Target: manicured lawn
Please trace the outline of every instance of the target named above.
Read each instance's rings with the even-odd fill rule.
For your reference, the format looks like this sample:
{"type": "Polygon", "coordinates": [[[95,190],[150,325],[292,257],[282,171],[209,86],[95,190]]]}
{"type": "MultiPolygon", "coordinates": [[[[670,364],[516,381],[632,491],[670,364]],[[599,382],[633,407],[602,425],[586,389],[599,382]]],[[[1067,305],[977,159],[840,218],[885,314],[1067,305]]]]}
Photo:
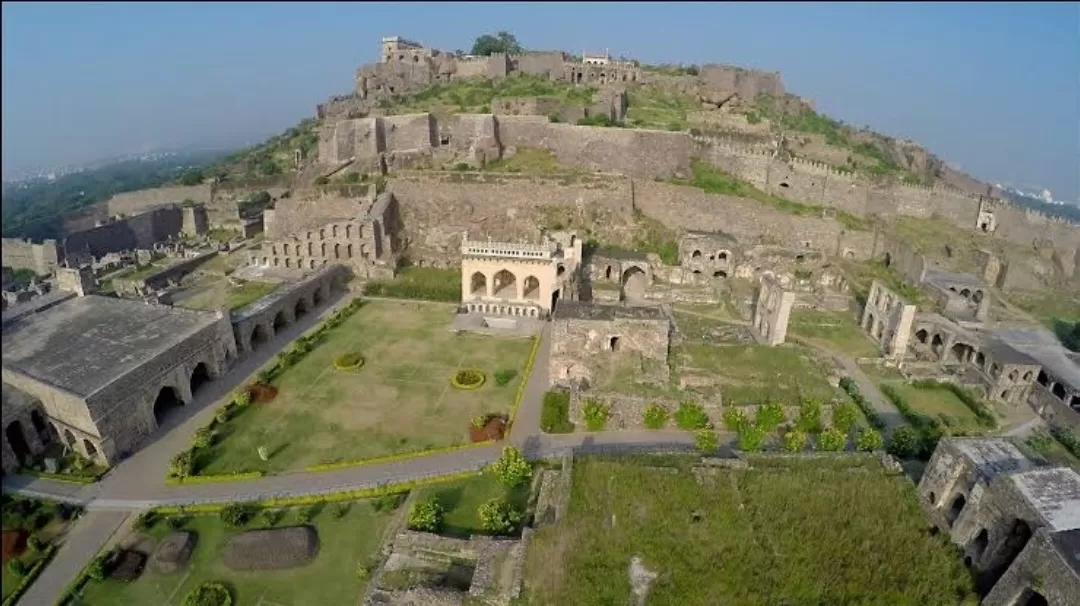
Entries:
{"type": "MultiPolygon", "coordinates": [[[[350,503],[347,513],[340,519],[334,518],[329,505],[311,521],[318,531],[319,551],[314,561],[304,567],[270,571],[234,571],[224,566],[221,558],[225,543],[230,536],[247,529],[267,527],[265,520],[258,514],[247,528],[238,530],[226,528],[217,515],[191,517],[183,529],[197,533],[196,545],[186,569],[170,574],[158,574],[148,566],[138,580],[129,583],[113,580],[99,582],[89,581],[84,590],[84,603],[91,606],[165,605],[178,606],[188,592],[206,581],[222,581],[231,587],[235,605],[276,604],[284,606],[355,604],[366,584],[358,579],[357,570],[359,564],[369,565],[376,553],[391,513],[377,513],[370,502],[350,503]]],[[[170,530],[162,520],[149,533],[156,541],[168,534],[170,530]]],[[[296,510],[290,510],[276,526],[283,527],[297,525],[296,510]]]]}
{"type": "Polygon", "coordinates": [[[315,464],[345,461],[466,444],[471,419],[482,414],[510,411],[533,342],[526,338],[504,338],[452,332],[448,329],[455,311],[452,305],[406,301],[369,301],[341,325],[328,332],[322,343],[274,381],[280,392],[272,402],[252,405],[222,428],[222,438],[200,458],[200,473],[209,474],[259,470],[269,472],[294,470],[315,464]],[[487,374],[487,382],[478,390],[464,391],[450,387],[450,379],[458,369],[478,369],[487,374]],[[366,359],[359,371],[337,371],[333,365],[334,357],[353,351],[366,359]],[[497,386],[493,375],[501,369],[517,369],[518,375],[505,386],[497,386]],[[257,455],[257,447],[264,446],[272,453],[264,463],[257,455]]]}
{"type": "Polygon", "coordinates": [[[944,387],[917,387],[909,383],[898,381],[892,381],[887,384],[898,391],[916,412],[938,420],[943,420],[942,415],[949,417],[953,422],[952,427],[965,433],[980,433],[986,430],[978,424],[976,415],[953,392],[944,387]]]}
{"type": "Polygon", "coordinates": [[[672,350],[672,355],[680,356],[679,365],[682,372],[690,371],[715,377],[720,384],[719,388],[725,404],[737,405],[758,404],[769,399],[787,405],[797,405],[807,399],[816,399],[825,402],[841,397],[842,393],[827,382],[828,371],[822,363],[815,359],[811,351],[795,346],[768,347],[753,345],[716,346],[696,343],[686,343],[672,350]]]}
{"type": "Polygon", "coordinates": [[[628,570],[632,557],[638,556],[646,569],[658,574],[644,603],[654,606],[824,604],[954,605],[971,592],[971,579],[944,538],[930,536],[913,486],[899,476],[886,476],[872,457],[811,461],[754,462],[755,470],[718,469],[700,485],[689,471],[691,458],[640,459],[580,457],[575,461],[571,500],[567,516],[557,524],[535,532],[526,560],[524,602],[530,605],[634,604],[628,570]],[[644,464],[679,468],[676,474],[644,464]],[[856,474],[844,466],[866,467],[856,474]]]}
{"type": "Polygon", "coordinates": [[[836,312],[798,309],[792,311],[788,331],[788,336],[797,336],[811,342],[855,358],[866,357],[876,357],[880,355],[877,345],[864,334],[852,312],[836,312]]]}
{"type": "Polygon", "coordinates": [[[444,509],[444,526],[441,532],[445,534],[464,537],[483,533],[477,513],[478,507],[486,501],[496,498],[504,498],[515,506],[519,511],[524,511],[528,498],[529,485],[511,490],[505,488],[488,472],[476,477],[461,481],[422,488],[418,491],[417,500],[436,497],[444,509]]]}
{"type": "MultiPolygon", "coordinates": [[[[61,506],[55,502],[12,495],[4,493],[2,505],[2,529],[7,530],[21,530],[28,536],[37,536],[47,545],[39,553],[27,548],[18,558],[25,566],[28,573],[35,563],[42,558],[49,544],[64,531],[68,522],[61,515],[61,506]]],[[[5,599],[16,590],[23,577],[13,574],[5,562],[2,572],[2,597],[5,599]]]]}

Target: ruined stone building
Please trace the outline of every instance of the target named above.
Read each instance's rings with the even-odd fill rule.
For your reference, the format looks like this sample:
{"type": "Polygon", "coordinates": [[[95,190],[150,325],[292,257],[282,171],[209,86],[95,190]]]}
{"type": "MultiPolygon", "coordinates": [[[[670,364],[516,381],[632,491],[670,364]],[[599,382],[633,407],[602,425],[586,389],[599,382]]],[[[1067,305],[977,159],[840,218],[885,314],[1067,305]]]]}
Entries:
{"type": "Polygon", "coordinates": [[[760,280],[758,294],[754,309],[753,324],[759,339],[764,345],[775,346],[785,342],[788,324],[792,308],[795,301],[795,293],[784,289],[774,277],[766,276],[760,280]]]}
{"type": "Polygon", "coordinates": [[[320,268],[329,264],[341,264],[349,267],[355,275],[365,277],[392,277],[398,265],[400,249],[400,220],[397,202],[391,193],[383,193],[373,198],[345,200],[343,204],[335,207],[322,206],[322,212],[306,213],[304,208],[287,208],[266,211],[267,236],[259,250],[250,254],[248,261],[251,265],[296,270],[320,268]]]}
{"type": "Polygon", "coordinates": [[[577,280],[582,258],[582,243],[575,233],[558,232],[547,236],[541,244],[485,241],[469,241],[467,232],[462,236],[461,261],[462,306],[466,311],[486,314],[546,318],[551,314],[560,300],[577,298],[577,280]]]}
{"type": "Polygon", "coordinates": [[[1029,460],[1008,440],[1000,438],[964,438],[946,437],[940,441],[919,483],[920,500],[932,523],[963,551],[965,563],[977,573],[977,587],[986,606],[1042,605],[1065,606],[1080,603],[1080,474],[1067,467],[1039,467],[1029,460]]]}
{"type": "Polygon", "coordinates": [[[49,435],[100,465],[110,465],[135,448],[141,439],[158,427],[171,407],[188,403],[203,384],[220,375],[237,353],[228,316],[218,312],[203,312],[91,295],[74,297],[4,322],[2,371],[5,400],[23,402],[31,423],[25,423],[24,415],[18,417],[21,440],[13,424],[6,425],[5,467],[39,452],[39,442],[49,435]]]}

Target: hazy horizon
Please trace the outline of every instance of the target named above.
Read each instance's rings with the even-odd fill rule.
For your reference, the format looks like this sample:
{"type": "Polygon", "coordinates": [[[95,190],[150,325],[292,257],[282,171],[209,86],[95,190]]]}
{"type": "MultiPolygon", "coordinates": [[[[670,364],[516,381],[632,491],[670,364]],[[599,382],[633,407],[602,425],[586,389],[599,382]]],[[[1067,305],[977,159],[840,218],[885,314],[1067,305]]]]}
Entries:
{"type": "Polygon", "coordinates": [[[1074,3],[836,4],[633,4],[614,9],[612,4],[509,4],[173,3],[3,3],[3,172],[83,163],[154,149],[230,146],[259,141],[313,115],[315,106],[331,95],[351,92],[355,68],[376,59],[380,37],[397,34],[443,50],[469,49],[477,36],[503,29],[512,32],[527,49],[576,51],[605,49],[650,63],[724,63],[781,72],[787,91],[813,100],[819,111],[848,123],[918,142],[957,168],[987,181],[1049,188],[1057,199],[1080,200],[1080,6],[1074,3]]]}

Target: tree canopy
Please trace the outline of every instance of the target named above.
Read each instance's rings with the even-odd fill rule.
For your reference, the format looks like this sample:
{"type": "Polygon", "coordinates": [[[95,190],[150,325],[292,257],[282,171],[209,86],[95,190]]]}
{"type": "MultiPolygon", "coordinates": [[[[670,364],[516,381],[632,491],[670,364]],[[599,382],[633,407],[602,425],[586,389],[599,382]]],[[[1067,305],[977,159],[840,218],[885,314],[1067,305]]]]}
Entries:
{"type": "Polygon", "coordinates": [[[496,53],[519,54],[524,50],[514,35],[505,31],[501,31],[493,35],[487,34],[479,36],[475,41],[470,54],[481,56],[489,56],[496,53]]]}

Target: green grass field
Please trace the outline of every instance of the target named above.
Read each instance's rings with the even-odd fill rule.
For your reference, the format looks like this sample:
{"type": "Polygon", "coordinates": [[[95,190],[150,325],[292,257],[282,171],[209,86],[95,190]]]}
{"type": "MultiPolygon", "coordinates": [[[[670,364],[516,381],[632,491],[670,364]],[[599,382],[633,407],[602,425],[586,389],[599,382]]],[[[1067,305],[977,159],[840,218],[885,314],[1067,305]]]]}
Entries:
{"type": "Polygon", "coordinates": [[[850,457],[820,461],[754,461],[755,470],[718,469],[700,485],[688,469],[694,459],[679,457],[644,459],[579,457],[575,463],[570,506],[566,517],[555,525],[536,531],[527,555],[523,603],[531,605],[647,604],[651,606],[826,604],[912,606],[955,605],[972,593],[972,581],[946,538],[930,536],[913,486],[901,477],[885,475],[873,457],[850,457]],[[634,600],[628,571],[632,556],[638,556],[646,569],[658,574],[645,601],[634,600]],[[648,466],[676,466],[678,474],[648,466]],[[851,466],[865,468],[852,474],[851,466]]]}
{"type": "Polygon", "coordinates": [[[505,488],[488,472],[475,477],[460,481],[421,488],[417,492],[416,499],[420,500],[435,497],[444,508],[444,521],[442,534],[464,537],[484,532],[477,514],[478,506],[493,498],[505,498],[519,510],[524,511],[528,497],[529,485],[519,489],[509,490],[505,488]]]}
{"type": "Polygon", "coordinates": [[[918,387],[902,381],[891,381],[886,383],[897,390],[901,396],[905,398],[914,411],[935,419],[942,420],[942,414],[952,420],[952,429],[967,434],[982,433],[986,430],[978,424],[976,415],[951,391],[944,387],[918,387]]]}
{"type": "Polygon", "coordinates": [[[209,282],[205,290],[178,302],[177,306],[192,309],[212,310],[224,307],[230,310],[238,310],[275,291],[281,285],[274,283],[251,281],[242,281],[236,286],[231,285],[225,277],[209,282]]]}
{"type": "MultiPolygon", "coordinates": [[[[186,569],[170,574],[159,574],[148,566],[138,580],[128,583],[115,580],[89,581],[84,590],[82,603],[90,606],[179,605],[189,591],[204,582],[217,581],[230,585],[235,605],[324,606],[335,604],[356,604],[366,585],[357,577],[358,565],[369,565],[377,551],[391,514],[376,512],[369,501],[350,503],[347,513],[340,519],[333,517],[329,505],[310,522],[318,531],[319,551],[314,561],[306,566],[292,569],[267,571],[234,571],[224,565],[220,556],[229,537],[244,530],[267,527],[266,521],[258,515],[246,529],[228,529],[216,515],[190,517],[183,529],[197,533],[196,545],[186,569]]],[[[147,533],[157,542],[171,531],[162,520],[147,533]]],[[[283,527],[298,525],[297,510],[290,510],[276,526],[283,527]]]]}
{"type": "Polygon", "coordinates": [[[369,301],[341,325],[329,332],[322,343],[274,381],[280,392],[272,402],[253,405],[223,427],[223,437],[200,458],[200,473],[213,474],[246,471],[283,472],[321,463],[330,463],[424,450],[467,443],[470,420],[480,414],[510,411],[533,342],[529,339],[495,337],[449,331],[449,326],[455,311],[453,305],[410,301],[369,301]],[[489,379],[478,390],[464,391],[450,387],[450,379],[458,369],[481,369],[489,379]],[[348,352],[357,352],[366,359],[360,370],[345,372],[334,369],[333,358],[348,352]],[[518,375],[505,386],[497,386],[493,374],[501,369],[517,369],[518,375]],[[257,455],[257,447],[264,446],[272,453],[265,463],[257,455]]]}
{"type": "Polygon", "coordinates": [[[852,312],[837,312],[797,309],[792,311],[788,329],[788,335],[802,338],[810,342],[847,355],[854,358],[867,357],[878,357],[879,353],[877,345],[865,335],[852,312]]]}
{"type": "Polygon", "coordinates": [[[797,405],[808,398],[826,402],[841,397],[842,393],[827,382],[828,370],[809,350],[795,346],[771,347],[752,345],[738,345],[718,346],[696,343],[685,343],[672,349],[672,355],[679,357],[679,372],[691,372],[713,376],[719,382],[724,404],[736,405],[759,404],[770,399],[785,405],[797,405]]]}

